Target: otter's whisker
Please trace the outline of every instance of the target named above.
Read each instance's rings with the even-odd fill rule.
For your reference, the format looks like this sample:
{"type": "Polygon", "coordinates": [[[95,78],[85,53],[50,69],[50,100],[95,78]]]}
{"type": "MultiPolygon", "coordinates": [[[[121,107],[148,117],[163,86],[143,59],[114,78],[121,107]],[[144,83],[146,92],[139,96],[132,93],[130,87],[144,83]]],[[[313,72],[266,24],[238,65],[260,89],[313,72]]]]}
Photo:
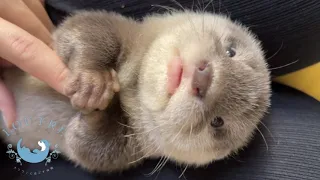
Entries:
{"type": "Polygon", "coordinates": [[[265,60],[268,60],[272,58],[279,53],[283,46],[283,40],[280,46],[276,52],[268,58],[265,60]]]}
{"type": "Polygon", "coordinates": [[[205,10],[205,5],[206,7],[204,0],[200,0],[202,1],[202,11],[204,14],[205,10]]]}
{"type": "Polygon", "coordinates": [[[204,16],[205,14],[204,15],[204,10],[203,6],[204,8],[204,4],[203,0],[202,1],[201,9],[202,13],[202,32],[203,34],[202,34],[204,38],[204,16]]]}
{"type": "Polygon", "coordinates": [[[269,68],[269,70],[271,70],[280,69],[291,65],[298,62],[299,60],[298,58],[297,60],[287,64],[280,66],[272,68],[269,68]]]}
{"type": "Polygon", "coordinates": [[[187,124],[187,123],[186,121],[182,127],[181,127],[179,131],[176,135],[171,141],[172,144],[175,140],[180,134],[183,129],[187,124]]]}
{"type": "Polygon", "coordinates": [[[189,141],[190,141],[192,133],[193,123],[191,123],[190,131],[189,136],[189,141]]]}
{"type": "Polygon", "coordinates": [[[142,127],[135,127],[124,124],[118,121],[116,121],[117,123],[125,127],[127,127],[133,129],[142,129],[142,127]]]}
{"type": "Polygon", "coordinates": [[[204,13],[206,10],[208,6],[209,8],[209,5],[213,3],[213,0],[210,0],[205,7],[203,11],[204,13]]]}
{"type": "MultiPolygon", "coordinates": [[[[200,11],[198,10],[202,8],[199,7],[199,5],[195,5],[196,8],[195,11],[196,12],[200,11]]],[[[199,2],[199,1],[198,0],[198,2],[199,2]]]]}
{"type": "Polygon", "coordinates": [[[268,127],[261,121],[260,123],[262,124],[269,133],[272,138],[275,143],[276,141],[273,135],[268,127]]]}
{"type": "Polygon", "coordinates": [[[212,12],[213,13],[215,13],[215,9],[214,5],[213,0],[211,0],[212,12]]]}
{"type": "MultiPolygon", "coordinates": [[[[178,176],[179,180],[183,175],[184,177],[184,174],[186,171],[188,167],[188,165],[186,165],[185,169],[183,171],[179,177],[178,176]]],[[[186,179],[186,178],[185,177],[185,179],[186,179]]]]}
{"type": "Polygon", "coordinates": [[[197,10],[201,11],[201,5],[200,0],[197,0],[198,4],[197,7],[199,8],[197,10]]]}
{"type": "Polygon", "coordinates": [[[261,130],[260,130],[256,124],[257,123],[255,123],[250,120],[246,118],[247,122],[248,122],[254,126],[255,128],[260,134],[263,139],[264,142],[266,146],[267,152],[268,150],[268,146],[267,141],[261,130]]]}
{"type": "Polygon", "coordinates": [[[175,0],[170,0],[177,5],[181,8],[182,8],[183,11],[186,11],[186,9],[182,6],[183,5],[175,0]]]}
{"type": "Polygon", "coordinates": [[[124,135],[124,137],[129,137],[137,135],[145,134],[149,133],[154,130],[166,124],[162,124],[158,126],[157,126],[154,128],[153,128],[150,130],[144,132],[138,133],[136,133],[124,135]]]}
{"type": "Polygon", "coordinates": [[[172,12],[177,11],[176,9],[168,6],[158,5],[154,4],[156,5],[150,5],[153,7],[157,7],[162,8],[172,13],[172,12]]]}
{"type": "Polygon", "coordinates": [[[138,159],[130,162],[128,164],[136,163],[137,162],[147,157],[153,153],[154,153],[161,147],[159,146],[156,150],[151,149],[151,150],[147,152],[149,153],[147,153],[138,159]]]}
{"type": "Polygon", "coordinates": [[[152,144],[156,142],[155,141],[154,139],[153,143],[151,143],[147,146],[132,154],[133,155],[137,154],[138,153],[142,152],[150,147],[151,147],[155,144],[152,144]]]}
{"type": "Polygon", "coordinates": [[[194,9],[193,10],[194,7],[194,0],[192,2],[191,10],[193,13],[194,9]]]}
{"type": "Polygon", "coordinates": [[[133,117],[132,114],[130,114],[127,110],[123,108],[123,111],[131,117],[133,117]]]}
{"type": "Polygon", "coordinates": [[[163,167],[165,166],[169,159],[169,157],[167,157],[165,161],[164,161],[160,167],[159,172],[157,176],[159,175],[163,167]]]}
{"type": "Polygon", "coordinates": [[[257,130],[258,130],[262,137],[265,143],[267,151],[268,151],[268,145],[264,135],[263,134],[257,126],[255,126],[257,130]]]}
{"type": "Polygon", "coordinates": [[[165,158],[163,162],[162,161],[161,165],[158,166],[157,169],[155,169],[153,173],[157,171],[159,171],[159,172],[156,177],[156,179],[159,174],[161,170],[165,165],[169,159],[169,158],[174,150],[172,149],[168,156],[166,157],[165,158]]]}
{"type": "MultiPolygon", "coordinates": [[[[134,146],[134,150],[135,149],[140,146],[140,144],[136,144],[138,145],[134,146]]],[[[137,153],[133,153],[131,156],[135,155],[137,153]]]]}
{"type": "Polygon", "coordinates": [[[149,176],[150,176],[154,174],[158,169],[162,163],[162,162],[165,158],[166,157],[162,156],[155,167],[151,172],[146,175],[149,176]]]}
{"type": "Polygon", "coordinates": [[[243,163],[246,161],[243,161],[236,159],[237,158],[232,155],[229,156],[231,157],[238,162],[243,163]]]}
{"type": "MultiPolygon", "coordinates": [[[[198,35],[198,38],[200,38],[200,33],[196,30],[196,26],[195,26],[188,13],[186,13],[186,14],[191,25],[191,26],[198,35]]],[[[171,1],[183,9],[184,12],[186,12],[186,8],[183,7],[180,3],[175,0],[169,0],[171,1]]]]}

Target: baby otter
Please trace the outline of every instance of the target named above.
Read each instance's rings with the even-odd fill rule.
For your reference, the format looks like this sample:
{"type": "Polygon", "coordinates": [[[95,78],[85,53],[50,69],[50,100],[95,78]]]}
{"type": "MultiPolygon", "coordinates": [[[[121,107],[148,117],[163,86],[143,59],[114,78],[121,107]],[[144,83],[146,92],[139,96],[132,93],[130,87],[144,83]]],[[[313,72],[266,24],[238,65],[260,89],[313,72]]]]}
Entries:
{"type": "Polygon", "coordinates": [[[21,137],[30,149],[34,143],[44,138],[52,144],[59,144],[61,152],[76,164],[90,171],[102,171],[109,172],[122,171],[138,164],[147,158],[164,157],[181,164],[192,166],[201,166],[226,157],[247,145],[254,133],[255,128],[267,110],[270,103],[270,76],[263,52],[259,42],[250,31],[239,23],[233,22],[227,17],[212,13],[186,11],[163,14],[154,14],[146,17],[140,22],[113,12],[99,11],[79,11],[65,20],[56,30],[53,35],[55,51],[68,66],[72,73],[64,90],[69,97],[62,96],[43,83],[17,69],[4,71],[4,81],[14,94],[17,106],[18,120],[41,117],[48,120],[54,119],[56,124],[67,126],[63,135],[38,127],[39,121],[33,121],[22,128],[16,128],[17,135],[10,135],[3,133],[3,138],[8,142],[15,144],[21,137]]]}

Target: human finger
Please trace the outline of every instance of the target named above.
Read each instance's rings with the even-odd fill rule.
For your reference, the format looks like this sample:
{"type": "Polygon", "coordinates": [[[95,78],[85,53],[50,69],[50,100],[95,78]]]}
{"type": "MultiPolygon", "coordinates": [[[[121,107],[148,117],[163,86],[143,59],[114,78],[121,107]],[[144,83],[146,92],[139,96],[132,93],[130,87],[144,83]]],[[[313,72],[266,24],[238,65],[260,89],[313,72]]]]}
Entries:
{"type": "Polygon", "coordinates": [[[1,0],[0,3],[0,17],[18,26],[31,34],[44,42],[49,45],[52,41],[50,32],[37,17],[29,8],[23,1],[14,0],[16,1],[8,0],[1,0]]]}
{"type": "Polygon", "coordinates": [[[47,29],[50,33],[53,30],[54,26],[47,13],[45,10],[43,2],[42,2],[38,0],[23,0],[24,2],[29,8],[37,17],[47,29]]]}
{"type": "Polygon", "coordinates": [[[66,77],[69,74],[69,70],[52,49],[45,44],[43,42],[17,26],[1,18],[0,19],[0,56],[28,73],[41,80],[45,82],[50,86],[62,94],[64,93],[63,88],[63,84],[66,77]]]}

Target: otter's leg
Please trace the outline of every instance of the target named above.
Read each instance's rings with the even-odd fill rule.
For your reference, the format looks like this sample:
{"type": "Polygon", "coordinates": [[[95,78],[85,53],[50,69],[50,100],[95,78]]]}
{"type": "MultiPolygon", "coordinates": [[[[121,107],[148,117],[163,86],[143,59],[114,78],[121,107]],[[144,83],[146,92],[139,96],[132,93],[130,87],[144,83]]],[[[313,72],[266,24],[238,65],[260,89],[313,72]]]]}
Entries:
{"type": "Polygon", "coordinates": [[[84,168],[94,171],[117,171],[125,169],[135,164],[129,162],[137,160],[140,155],[134,151],[137,144],[134,138],[128,138],[124,136],[132,131],[118,122],[125,119],[120,110],[119,99],[114,97],[116,92],[120,89],[116,71],[117,67],[121,60],[120,54],[123,54],[121,38],[115,28],[123,23],[129,23],[125,19],[114,14],[110,14],[105,12],[81,12],[69,18],[56,30],[53,36],[54,40],[54,48],[58,54],[68,66],[71,70],[71,74],[67,79],[67,84],[65,88],[65,93],[70,97],[71,103],[74,107],[81,110],[78,116],[74,117],[69,124],[65,134],[66,154],[69,158],[84,168]]]}

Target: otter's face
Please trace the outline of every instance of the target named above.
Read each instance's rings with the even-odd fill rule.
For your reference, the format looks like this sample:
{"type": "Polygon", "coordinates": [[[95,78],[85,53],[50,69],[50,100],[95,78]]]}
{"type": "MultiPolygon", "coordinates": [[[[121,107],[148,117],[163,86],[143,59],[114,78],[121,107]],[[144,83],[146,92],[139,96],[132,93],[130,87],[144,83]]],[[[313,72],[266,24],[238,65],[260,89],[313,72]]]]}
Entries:
{"type": "Polygon", "coordinates": [[[144,121],[148,121],[146,128],[148,132],[148,138],[160,147],[160,153],[178,162],[196,165],[203,165],[225,157],[236,151],[247,144],[269,105],[270,91],[270,77],[263,54],[258,42],[245,28],[231,22],[227,18],[211,14],[181,13],[166,17],[168,22],[163,24],[165,30],[152,44],[144,58],[140,81],[140,99],[145,117],[144,121]]]}

